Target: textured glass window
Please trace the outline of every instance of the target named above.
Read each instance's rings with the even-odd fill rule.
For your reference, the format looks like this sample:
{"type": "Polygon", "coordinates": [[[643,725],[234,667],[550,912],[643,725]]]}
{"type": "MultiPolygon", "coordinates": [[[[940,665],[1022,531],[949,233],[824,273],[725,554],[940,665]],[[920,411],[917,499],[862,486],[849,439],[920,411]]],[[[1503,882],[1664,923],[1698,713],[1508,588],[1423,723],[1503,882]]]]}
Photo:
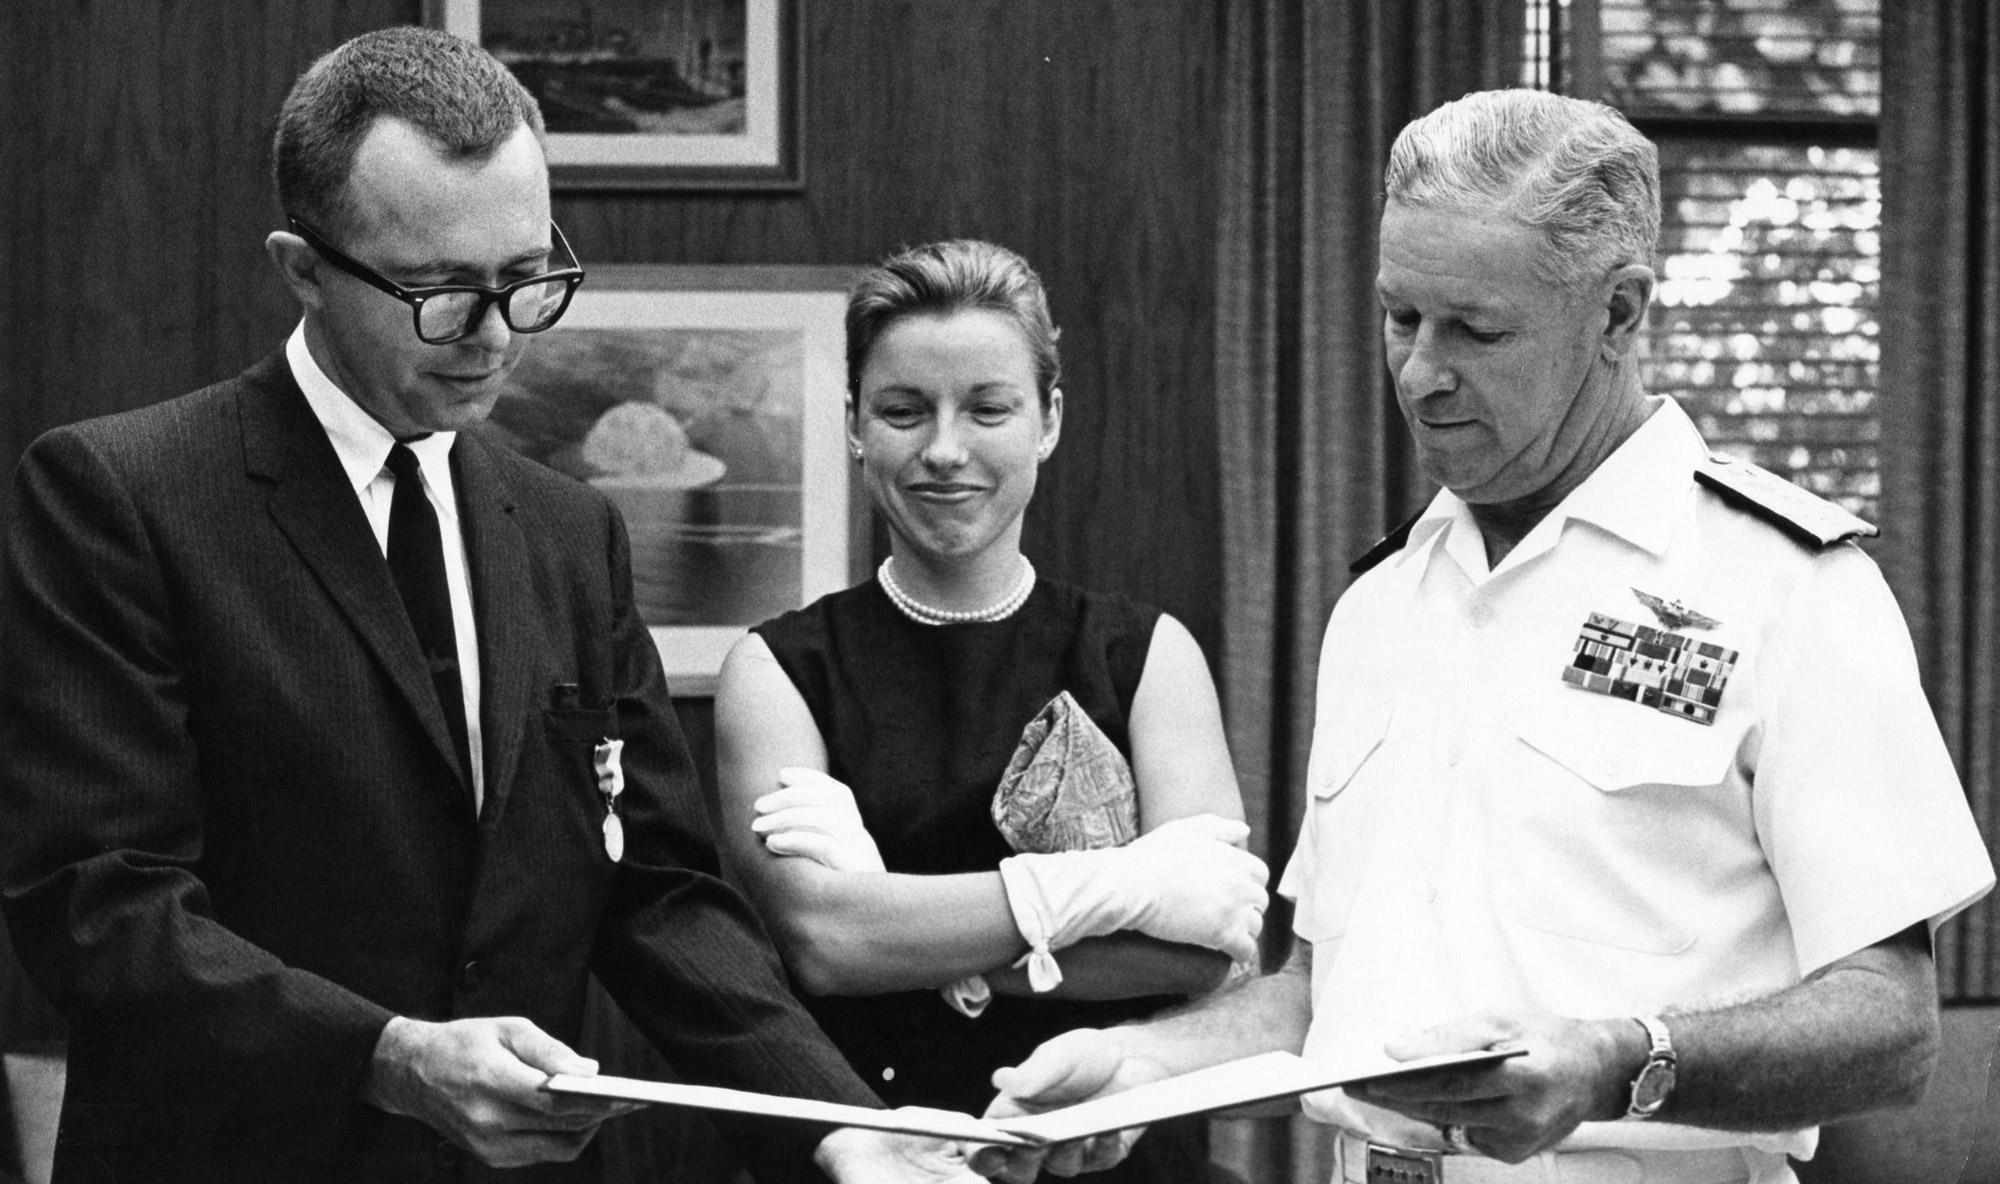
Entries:
{"type": "Polygon", "coordinates": [[[1877,116],[1880,107],[1879,0],[1599,0],[1605,99],[1632,115],[1711,113],[1748,115],[1877,116]]]}
{"type": "Polygon", "coordinates": [[[1533,89],[1548,90],[1554,86],[1555,76],[1553,21],[1556,14],[1552,11],[1550,0],[1528,0],[1526,7],[1527,26],[1523,43],[1521,86],[1533,89]]]}
{"type": "Polygon", "coordinates": [[[1661,143],[1663,217],[1659,286],[1644,354],[1647,389],[1678,398],[1715,449],[1745,457],[1871,519],[1879,489],[1875,393],[1878,350],[1875,310],[1878,281],[1880,197],[1875,150],[1674,139],[1661,143]]]}
{"type": "Polygon", "coordinates": [[[1523,83],[1573,93],[1596,87],[1657,143],[1661,154],[1663,201],[1660,282],[1642,355],[1646,388],[1678,399],[1715,449],[1745,457],[1872,520],[1879,492],[1877,386],[1880,198],[1872,128],[1879,109],[1880,0],[1528,0],[1523,83]]]}

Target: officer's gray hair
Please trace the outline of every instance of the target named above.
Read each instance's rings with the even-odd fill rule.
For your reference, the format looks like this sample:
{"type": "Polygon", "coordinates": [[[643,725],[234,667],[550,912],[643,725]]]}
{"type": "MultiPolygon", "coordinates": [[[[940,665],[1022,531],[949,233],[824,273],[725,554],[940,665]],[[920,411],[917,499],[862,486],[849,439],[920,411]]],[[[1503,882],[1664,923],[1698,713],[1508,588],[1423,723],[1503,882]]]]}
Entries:
{"type": "Polygon", "coordinates": [[[1392,147],[1385,180],[1387,200],[1409,206],[1463,213],[1497,210],[1543,232],[1548,244],[1537,266],[1542,278],[1569,289],[1590,284],[1626,263],[1651,263],[1661,221],[1657,149],[1616,110],[1603,104],[1524,89],[1477,92],[1444,105],[1404,127],[1392,147]]]}

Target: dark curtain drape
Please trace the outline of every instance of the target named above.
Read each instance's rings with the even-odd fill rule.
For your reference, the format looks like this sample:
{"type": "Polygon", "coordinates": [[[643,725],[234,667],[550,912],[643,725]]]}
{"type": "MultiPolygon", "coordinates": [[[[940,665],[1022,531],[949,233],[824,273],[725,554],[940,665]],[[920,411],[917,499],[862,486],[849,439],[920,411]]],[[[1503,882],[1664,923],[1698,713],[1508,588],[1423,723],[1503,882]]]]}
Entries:
{"type": "MultiPolygon", "coordinates": [[[[1883,427],[1883,536],[1879,553],[1911,627],[1926,687],[1989,847],[2000,838],[2000,550],[2000,39],[2000,21],[1991,0],[1901,0],[1883,5],[1884,106],[1880,140],[1884,210],[1879,417],[1883,427]]],[[[2000,908],[1990,898],[1939,933],[1939,983],[1945,998],[2000,998],[2000,908]]]]}
{"type": "Polygon", "coordinates": [[[1225,556],[1223,686],[1233,752],[1251,820],[1264,852],[1284,856],[1296,831],[1296,792],[1310,739],[1314,673],[1321,632],[1350,562],[1425,498],[1388,384],[1373,286],[1381,178],[1390,142],[1404,123],[1454,96],[1517,81],[1525,20],[1520,0],[1227,0],[1223,188],[1219,209],[1217,349],[1225,556]]]}
{"type": "MultiPolygon", "coordinates": [[[[1410,119],[1459,94],[1518,82],[1525,24],[1523,0],[1224,0],[1226,49],[1218,249],[1217,363],[1224,544],[1223,695],[1231,745],[1257,847],[1278,873],[1293,844],[1311,730],[1317,650],[1327,614],[1349,580],[1347,565],[1426,498],[1387,382],[1373,282],[1382,172],[1394,134],[1410,119]]],[[[1323,1130],[1307,1122],[1217,1122],[1216,1158],[1251,1182],[1324,1184],[1332,1168],[1323,1130]]],[[[1271,957],[1281,955],[1290,916],[1280,910],[1266,923],[1271,957]]]]}

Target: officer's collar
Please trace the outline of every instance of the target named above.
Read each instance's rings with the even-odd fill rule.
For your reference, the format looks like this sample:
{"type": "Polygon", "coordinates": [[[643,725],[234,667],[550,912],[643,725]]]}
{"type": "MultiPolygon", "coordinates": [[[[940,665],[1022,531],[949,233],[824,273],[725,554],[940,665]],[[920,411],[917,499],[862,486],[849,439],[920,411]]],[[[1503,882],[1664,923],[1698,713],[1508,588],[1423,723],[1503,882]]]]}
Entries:
{"type": "Polygon", "coordinates": [[[1644,423],[1588,476],[1553,512],[1569,519],[1588,522],[1657,557],[1664,553],[1686,515],[1693,470],[1707,453],[1697,430],[1675,399],[1654,396],[1652,412],[1644,423]]]}
{"type": "MultiPolygon", "coordinates": [[[[1692,422],[1672,398],[1654,397],[1649,418],[1522,540],[1509,557],[1519,564],[1550,548],[1570,520],[1586,522],[1656,556],[1663,554],[1683,519],[1692,470],[1707,452],[1692,422]]],[[[1433,538],[1448,526],[1453,527],[1444,544],[1470,573],[1485,571],[1483,541],[1467,504],[1450,490],[1441,490],[1412,525],[1401,556],[1422,555],[1433,538]]]]}

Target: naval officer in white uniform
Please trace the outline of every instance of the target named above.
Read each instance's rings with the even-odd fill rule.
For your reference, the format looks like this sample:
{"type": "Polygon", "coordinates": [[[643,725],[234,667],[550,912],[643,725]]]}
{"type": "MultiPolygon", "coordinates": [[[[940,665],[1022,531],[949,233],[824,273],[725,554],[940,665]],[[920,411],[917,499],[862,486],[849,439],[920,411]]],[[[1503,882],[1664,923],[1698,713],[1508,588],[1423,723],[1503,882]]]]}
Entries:
{"type": "MultiPolygon", "coordinates": [[[[1679,406],[1643,392],[1634,351],[1653,295],[1659,199],[1655,148],[1609,107],[1530,91],[1480,93],[1446,105],[1403,130],[1388,167],[1378,278],[1388,359],[1424,471],[1444,488],[1426,510],[1356,563],[1364,573],[1335,608],[1322,649],[1306,818],[1279,891],[1297,902],[1294,952],[1287,966],[1162,1021],[1061,1036],[997,1078],[996,1113],[1039,1109],[1273,1048],[1344,1061],[1515,1046],[1527,1054],[1493,1065],[1308,1096],[1306,1113],[1341,1130],[1339,1180],[1786,1184],[1786,1154],[1810,1155],[1818,1123],[1920,1097],[1938,1041],[1931,931],[1992,887],[1993,870],[1923,694],[1903,619],[1875,566],[1851,541],[1873,527],[1758,469],[1711,454],[1679,406]]],[[[1039,1156],[982,1151],[981,1170],[1012,1179],[1115,1162],[1124,1141],[1105,1136],[1039,1156]]]]}

